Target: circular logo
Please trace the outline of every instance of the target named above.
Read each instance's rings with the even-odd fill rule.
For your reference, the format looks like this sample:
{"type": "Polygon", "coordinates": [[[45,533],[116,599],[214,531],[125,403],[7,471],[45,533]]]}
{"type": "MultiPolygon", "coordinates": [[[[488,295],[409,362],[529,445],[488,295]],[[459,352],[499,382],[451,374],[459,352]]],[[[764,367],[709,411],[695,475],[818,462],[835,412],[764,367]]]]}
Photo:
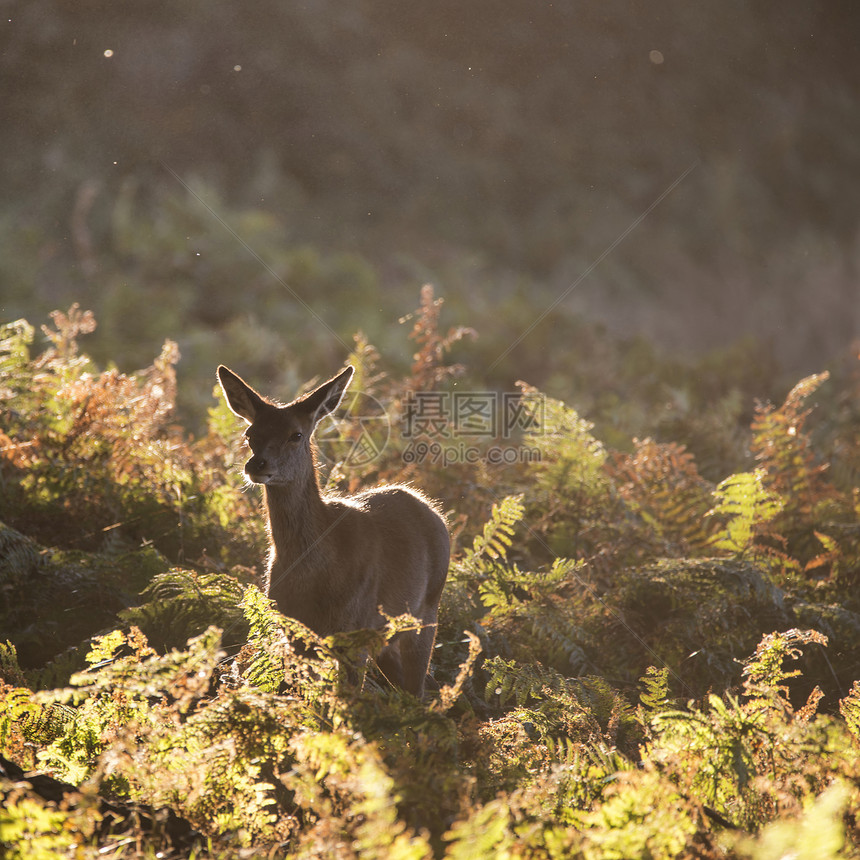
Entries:
{"type": "Polygon", "coordinates": [[[384,407],[375,397],[361,392],[347,391],[336,414],[323,419],[317,427],[315,437],[321,458],[328,463],[339,463],[348,468],[358,468],[367,466],[381,455],[390,437],[390,422],[384,407]]]}

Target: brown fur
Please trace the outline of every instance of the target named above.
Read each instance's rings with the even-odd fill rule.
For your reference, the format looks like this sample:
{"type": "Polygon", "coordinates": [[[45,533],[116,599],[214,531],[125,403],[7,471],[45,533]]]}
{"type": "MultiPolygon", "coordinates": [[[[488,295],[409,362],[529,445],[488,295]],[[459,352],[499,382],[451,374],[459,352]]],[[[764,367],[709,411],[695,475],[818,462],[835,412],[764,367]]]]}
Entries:
{"type": "Polygon", "coordinates": [[[388,616],[409,612],[422,622],[420,633],[402,632],[392,639],[377,660],[382,671],[392,682],[421,697],[436,634],[438,605],[447,574],[450,546],[446,523],[434,506],[413,488],[391,484],[350,496],[324,496],[319,489],[312,435],[317,422],[336,408],[354,373],[351,367],[284,407],[268,401],[224,365],[218,368],[218,377],[230,408],[250,425],[245,433],[253,455],[244,468],[249,480],[263,485],[270,537],[267,592],[285,615],[295,618],[320,635],[383,626],[379,606],[388,616]]]}

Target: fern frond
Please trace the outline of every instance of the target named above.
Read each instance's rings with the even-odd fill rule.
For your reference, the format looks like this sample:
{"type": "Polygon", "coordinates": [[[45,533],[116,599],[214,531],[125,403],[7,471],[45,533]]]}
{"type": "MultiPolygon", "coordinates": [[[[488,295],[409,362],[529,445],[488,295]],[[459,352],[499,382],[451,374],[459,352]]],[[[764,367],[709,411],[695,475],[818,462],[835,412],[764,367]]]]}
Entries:
{"type": "Polygon", "coordinates": [[[764,528],[783,508],[783,500],[765,487],[765,474],[763,468],[750,472],[738,473],[730,476],[720,483],[713,493],[716,503],[707,515],[715,515],[727,518],[724,530],[716,534],[712,541],[714,548],[741,556],[753,548],[755,538],[763,533],[764,528]]]}
{"type": "Polygon", "coordinates": [[[856,742],[860,743],[860,681],[854,681],[852,688],[848,695],[839,701],[839,706],[840,712],[856,742]]]}
{"type": "Polygon", "coordinates": [[[758,405],[752,424],[751,451],[763,470],[765,486],[785,499],[785,517],[794,522],[806,520],[811,516],[816,505],[823,500],[834,497],[835,489],[822,479],[827,464],[817,463],[809,433],[804,430],[805,423],[812,410],[805,402],[829,377],[827,372],[807,377],[794,386],[781,406],[758,405]]]}
{"type": "Polygon", "coordinates": [[[745,678],[743,686],[746,695],[755,701],[778,701],[790,712],[791,708],[788,698],[788,689],[785,685],[785,681],[800,674],[799,670],[787,670],[784,666],[786,659],[797,660],[802,654],[802,646],[812,644],[826,646],[828,642],[827,637],[814,630],[791,629],[785,632],[769,634],[763,637],[756,648],[756,652],[746,660],[743,671],[745,678]]]}
{"type": "Polygon", "coordinates": [[[414,391],[430,390],[446,379],[461,373],[463,369],[459,364],[448,365],[444,364],[444,358],[454,344],[465,337],[476,337],[474,329],[463,326],[453,327],[444,335],[439,330],[440,309],[443,302],[442,298],[435,298],[433,285],[425,284],[420,290],[420,307],[415,312],[402,318],[400,322],[414,320],[413,328],[409,336],[419,347],[414,355],[410,385],[414,391]]]}
{"type": "Polygon", "coordinates": [[[267,692],[276,692],[284,680],[284,662],[287,643],[286,626],[284,616],[277,610],[273,601],[263,595],[261,591],[254,586],[248,586],[240,603],[245,618],[249,625],[248,643],[252,652],[243,675],[253,685],[267,692]]]}
{"type": "Polygon", "coordinates": [[[180,568],[174,568],[155,576],[141,595],[149,600],[141,605],[120,611],[119,616],[125,623],[135,625],[144,631],[154,646],[161,650],[181,646],[189,637],[197,635],[213,624],[231,633],[233,643],[244,627],[239,607],[244,593],[242,584],[231,575],[210,571],[196,571],[180,568]]]}
{"type": "Polygon", "coordinates": [[[592,434],[593,425],[564,403],[547,396],[532,386],[518,382],[521,392],[521,405],[524,421],[523,446],[531,452],[528,469],[534,478],[526,498],[530,509],[539,515],[531,522],[532,531],[546,535],[543,541],[556,556],[583,556],[595,550],[601,535],[614,518],[607,513],[617,504],[610,477],[606,470],[607,454],[604,444],[592,434]]]}
{"type": "Polygon", "coordinates": [[[566,483],[593,488],[604,486],[606,479],[603,468],[607,455],[604,445],[592,435],[593,424],[581,418],[575,410],[558,400],[548,397],[536,388],[523,382],[518,382],[521,392],[521,404],[530,421],[524,437],[524,442],[537,448],[541,454],[539,462],[542,466],[555,467],[549,470],[556,478],[566,474],[566,483]],[[562,464],[569,468],[563,472],[557,471],[562,464]]]}
{"type": "Polygon", "coordinates": [[[5,684],[11,686],[25,686],[26,680],[23,671],[19,665],[16,647],[8,640],[4,643],[0,642],[0,684],[5,684]]]}
{"type": "Polygon", "coordinates": [[[0,378],[5,386],[15,381],[23,371],[29,361],[30,353],[29,349],[34,340],[34,327],[24,319],[14,321],[0,325],[0,378]]]}
{"type": "Polygon", "coordinates": [[[639,697],[641,705],[647,713],[654,713],[666,709],[670,703],[668,684],[668,666],[661,669],[651,666],[646,671],[646,675],[638,679],[641,689],[639,697]]]}
{"type": "Polygon", "coordinates": [[[523,664],[513,660],[506,661],[500,657],[493,657],[484,662],[484,668],[488,673],[485,696],[489,699],[496,695],[502,707],[511,700],[520,708],[533,700],[540,700],[548,693],[559,693],[565,686],[566,682],[563,676],[555,670],[537,663],[531,664],[523,664]]]}
{"type": "Polygon", "coordinates": [[[636,710],[636,718],[643,727],[647,737],[653,738],[654,718],[670,709],[673,704],[669,695],[668,675],[669,671],[667,666],[659,669],[653,666],[649,666],[644,676],[640,677],[639,682],[640,689],[639,698],[639,704],[636,710]]]}
{"type": "Polygon", "coordinates": [[[478,583],[478,590],[482,603],[489,611],[490,617],[497,617],[522,607],[524,614],[533,618],[537,616],[528,608],[542,605],[565,582],[584,566],[584,562],[570,559],[555,559],[549,571],[522,571],[515,565],[508,565],[493,563],[481,566],[482,577],[478,583]]]}
{"type": "Polygon", "coordinates": [[[350,388],[366,395],[374,396],[377,386],[385,377],[385,372],[377,372],[377,366],[380,360],[380,353],[363,332],[359,332],[354,335],[354,347],[346,361],[356,369],[350,388]]]}
{"type": "Polygon", "coordinates": [[[635,439],[635,453],[628,455],[617,455],[611,469],[617,481],[620,495],[652,527],[659,537],[676,544],[686,551],[701,552],[707,548],[712,535],[712,529],[705,517],[710,507],[712,486],[699,474],[694,457],[684,446],[673,443],[661,444],[649,439],[642,441],[635,439]]]}
{"type": "Polygon", "coordinates": [[[485,524],[481,534],[475,537],[472,547],[464,552],[462,562],[463,566],[468,567],[481,558],[502,562],[506,560],[508,550],[511,546],[516,525],[522,520],[524,514],[523,495],[519,494],[506,497],[500,502],[493,505],[490,518],[485,524]]]}

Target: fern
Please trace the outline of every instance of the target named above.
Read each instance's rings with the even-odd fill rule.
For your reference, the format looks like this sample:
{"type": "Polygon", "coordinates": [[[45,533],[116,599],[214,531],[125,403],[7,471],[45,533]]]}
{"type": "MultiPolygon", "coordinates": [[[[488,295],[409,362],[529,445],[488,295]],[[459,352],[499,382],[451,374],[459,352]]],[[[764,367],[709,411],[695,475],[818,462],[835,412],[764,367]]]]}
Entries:
{"type": "Polygon", "coordinates": [[[254,586],[249,586],[242,597],[241,606],[249,628],[248,642],[251,647],[251,656],[243,674],[250,683],[262,690],[272,692],[277,691],[284,681],[284,662],[288,645],[285,619],[277,610],[273,601],[265,597],[259,589],[254,586]]]}
{"type": "Polygon", "coordinates": [[[390,858],[394,860],[422,860],[432,853],[426,837],[409,829],[397,814],[395,786],[377,746],[364,740],[361,734],[341,730],[328,732],[302,732],[290,739],[290,750],[296,765],[283,777],[285,785],[294,793],[296,805],[312,814],[314,822],[303,835],[298,856],[352,856],[390,858]]]}
{"type": "Polygon", "coordinates": [[[22,318],[13,322],[0,325],[0,387],[0,400],[5,400],[11,397],[22,383],[30,356],[30,348],[34,338],[34,330],[32,325],[22,318]]]}
{"type": "Polygon", "coordinates": [[[359,332],[354,335],[354,347],[346,361],[355,368],[355,373],[351,383],[351,389],[366,395],[375,396],[379,385],[386,378],[386,374],[377,370],[380,359],[380,353],[363,332],[359,332]]]}
{"type": "Polygon", "coordinates": [[[811,410],[805,405],[808,398],[830,377],[827,372],[807,377],[795,385],[781,406],[758,405],[752,425],[753,436],[750,449],[764,471],[766,486],[785,500],[786,514],[800,518],[808,517],[819,500],[830,493],[830,489],[821,479],[826,467],[816,463],[809,434],[803,429],[811,410]]]}
{"type": "Polygon", "coordinates": [[[67,365],[77,357],[79,350],[77,340],[81,334],[87,334],[93,332],[97,326],[92,310],[81,311],[78,303],[74,303],[66,314],[56,309],[49,314],[54,328],[44,325],[41,330],[53,345],[53,350],[60,362],[67,365]]]}
{"type": "Polygon", "coordinates": [[[547,488],[572,491],[578,496],[603,495],[607,488],[607,480],[603,469],[607,455],[603,444],[592,435],[593,425],[579,416],[576,411],[562,402],[547,396],[532,386],[520,381],[522,407],[530,420],[523,442],[540,450],[538,472],[547,488]]]}
{"type": "Polygon", "coordinates": [[[413,328],[409,336],[416,343],[418,348],[413,358],[410,386],[413,391],[428,391],[433,389],[446,379],[460,374],[463,369],[459,364],[448,365],[444,364],[444,358],[454,344],[465,337],[476,337],[473,329],[462,326],[450,328],[446,334],[440,333],[439,328],[440,311],[443,300],[435,297],[432,285],[426,283],[421,289],[419,310],[400,319],[401,323],[414,319],[413,328]]]}
{"type": "Polygon", "coordinates": [[[528,423],[523,435],[523,446],[536,454],[528,465],[534,479],[526,498],[530,511],[534,512],[529,532],[556,556],[582,556],[597,544],[607,528],[613,531],[611,512],[615,506],[611,481],[606,469],[607,455],[605,447],[592,433],[593,425],[579,416],[575,410],[520,381],[522,410],[528,423]]]}
{"type": "Polygon", "coordinates": [[[148,599],[144,604],[121,611],[118,616],[126,623],[141,628],[153,644],[161,650],[180,646],[190,637],[198,635],[212,624],[225,630],[226,640],[232,644],[243,639],[246,627],[238,607],[244,593],[244,586],[234,577],[221,573],[174,568],[166,572],[156,575],[141,594],[148,599]]]}
{"type": "Polygon", "coordinates": [[[852,688],[848,695],[839,701],[839,709],[842,716],[856,743],[860,743],[860,681],[854,681],[852,688]]]}
{"type": "Polygon", "coordinates": [[[134,629],[128,634],[116,632],[97,638],[88,656],[90,668],[72,676],[69,689],[35,693],[34,702],[46,707],[73,706],[62,712],[63,731],[55,740],[40,751],[39,759],[43,767],[51,768],[69,782],[80,782],[92,773],[99,756],[114,739],[124,735],[130,725],[140,734],[158,730],[166,708],[174,711],[179,716],[188,714],[207,691],[216,665],[224,655],[220,650],[220,631],[212,627],[200,636],[190,640],[186,651],[172,651],[163,657],[154,653],[140,632],[134,629]]]}
{"type": "Polygon", "coordinates": [[[482,857],[513,857],[516,840],[512,831],[511,812],[506,802],[500,798],[471,810],[468,816],[453,823],[444,838],[448,844],[445,856],[451,860],[470,860],[482,857]]]}
{"type": "Polygon", "coordinates": [[[812,531],[816,539],[823,548],[823,552],[819,552],[804,565],[804,572],[827,570],[829,577],[833,579],[838,578],[843,561],[844,555],[838,541],[832,537],[817,530],[812,531]]]}
{"type": "Polygon", "coordinates": [[[564,686],[564,678],[560,673],[537,664],[520,664],[512,660],[507,661],[498,656],[485,661],[484,668],[488,675],[486,684],[485,695],[488,700],[495,696],[502,706],[511,700],[518,706],[522,706],[533,700],[542,698],[544,691],[557,692],[564,686]]]}
{"type": "Polygon", "coordinates": [[[489,520],[485,524],[481,533],[475,537],[471,548],[467,548],[454,564],[454,575],[458,580],[472,584],[480,593],[485,606],[507,603],[511,590],[511,577],[521,577],[515,566],[507,564],[507,553],[512,544],[516,526],[521,520],[523,515],[522,494],[508,497],[493,505],[489,520]]]}
{"type": "Polygon", "coordinates": [[[523,572],[515,565],[505,566],[497,565],[486,568],[487,576],[477,586],[483,604],[490,612],[491,617],[505,614],[510,610],[532,603],[543,601],[556,591],[561,584],[566,582],[584,566],[584,562],[567,559],[555,559],[549,571],[543,572],[523,572]]]}
{"type": "Polygon", "coordinates": [[[799,670],[786,670],[783,665],[787,659],[796,660],[802,655],[802,645],[817,644],[825,647],[828,641],[826,637],[814,630],[791,629],[785,632],[766,635],[759,643],[754,654],[745,663],[743,673],[745,677],[744,690],[746,696],[758,703],[777,703],[791,712],[788,690],[784,682],[801,674],[799,670]]]}
{"type": "Polygon", "coordinates": [[[668,682],[668,666],[661,669],[651,666],[647,668],[646,675],[639,679],[641,690],[639,696],[641,705],[646,713],[653,714],[665,709],[670,705],[668,682]]]}
{"type": "Polygon", "coordinates": [[[524,516],[523,494],[506,497],[500,502],[493,505],[490,518],[485,524],[481,534],[475,537],[472,547],[463,553],[462,563],[466,568],[487,558],[493,561],[504,561],[507,557],[507,552],[512,543],[515,528],[524,516]]]}
{"type": "Polygon", "coordinates": [[[727,518],[724,530],[716,534],[712,541],[713,547],[741,557],[756,549],[756,539],[767,533],[766,526],[782,510],[783,501],[764,487],[765,471],[760,469],[755,471],[735,474],[722,481],[714,491],[716,503],[707,515],[727,518]]]}
{"type": "Polygon", "coordinates": [[[0,748],[5,754],[12,730],[28,721],[38,719],[43,709],[40,705],[32,701],[32,693],[27,687],[4,684],[0,689],[0,748]]]}
{"type": "Polygon", "coordinates": [[[553,607],[554,595],[583,568],[583,562],[562,558],[554,559],[548,571],[524,571],[507,559],[515,529],[523,514],[522,495],[508,497],[494,506],[490,518],[472,545],[454,565],[455,576],[460,582],[468,583],[477,594],[486,613],[484,622],[497,632],[509,626],[518,630],[518,641],[528,637],[529,642],[540,643],[540,653],[545,661],[562,665],[580,667],[585,665],[586,659],[569,619],[553,607]],[[523,636],[525,629],[529,635],[523,636]]]}
{"type": "Polygon", "coordinates": [[[18,662],[17,651],[15,647],[8,639],[5,644],[0,641],[0,684],[4,684],[12,686],[19,685],[23,686],[26,682],[23,672],[18,662]]]}
{"type": "Polygon", "coordinates": [[[847,531],[837,542],[832,535],[833,545],[827,546],[827,540],[820,537],[820,525],[840,521],[856,524],[857,518],[851,499],[841,493],[824,478],[830,463],[820,461],[814,450],[811,434],[804,427],[812,410],[807,404],[808,400],[829,377],[827,372],[802,379],[790,392],[781,407],[759,406],[753,419],[751,450],[764,473],[764,486],[783,500],[783,507],[775,521],[776,529],[785,536],[787,550],[804,570],[818,576],[829,568],[833,576],[843,553],[850,559],[857,560],[857,543],[847,531]],[[819,550],[822,542],[825,546],[825,554],[819,550]]]}
{"type": "Polygon", "coordinates": [[[660,444],[648,438],[643,441],[634,440],[635,451],[632,455],[616,456],[612,471],[617,481],[620,495],[654,530],[658,536],[679,546],[681,550],[697,554],[708,548],[712,531],[705,516],[710,507],[712,486],[699,475],[694,456],[684,446],[672,443],[660,444]]]}

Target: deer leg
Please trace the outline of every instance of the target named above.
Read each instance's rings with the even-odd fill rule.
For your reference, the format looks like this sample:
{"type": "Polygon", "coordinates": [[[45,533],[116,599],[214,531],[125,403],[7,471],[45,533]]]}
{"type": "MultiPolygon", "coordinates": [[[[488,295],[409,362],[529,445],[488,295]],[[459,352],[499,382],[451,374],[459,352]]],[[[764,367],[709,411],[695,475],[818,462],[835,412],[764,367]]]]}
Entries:
{"type": "Polygon", "coordinates": [[[404,680],[403,687],[419,698],[423,697],[426,680],[436,634],[436,625],[432,624],[423,627],[419,632],[406,634],[401,647],[404,680]]]}
{"type": "Polygon", "coordinates": [[[379,655],[377,659],[377,665],[381,673],[391,684],[403,688],[404,686],[404,670],[401,649],[401,636],[399,635],[392,638],[379,655]]]}

